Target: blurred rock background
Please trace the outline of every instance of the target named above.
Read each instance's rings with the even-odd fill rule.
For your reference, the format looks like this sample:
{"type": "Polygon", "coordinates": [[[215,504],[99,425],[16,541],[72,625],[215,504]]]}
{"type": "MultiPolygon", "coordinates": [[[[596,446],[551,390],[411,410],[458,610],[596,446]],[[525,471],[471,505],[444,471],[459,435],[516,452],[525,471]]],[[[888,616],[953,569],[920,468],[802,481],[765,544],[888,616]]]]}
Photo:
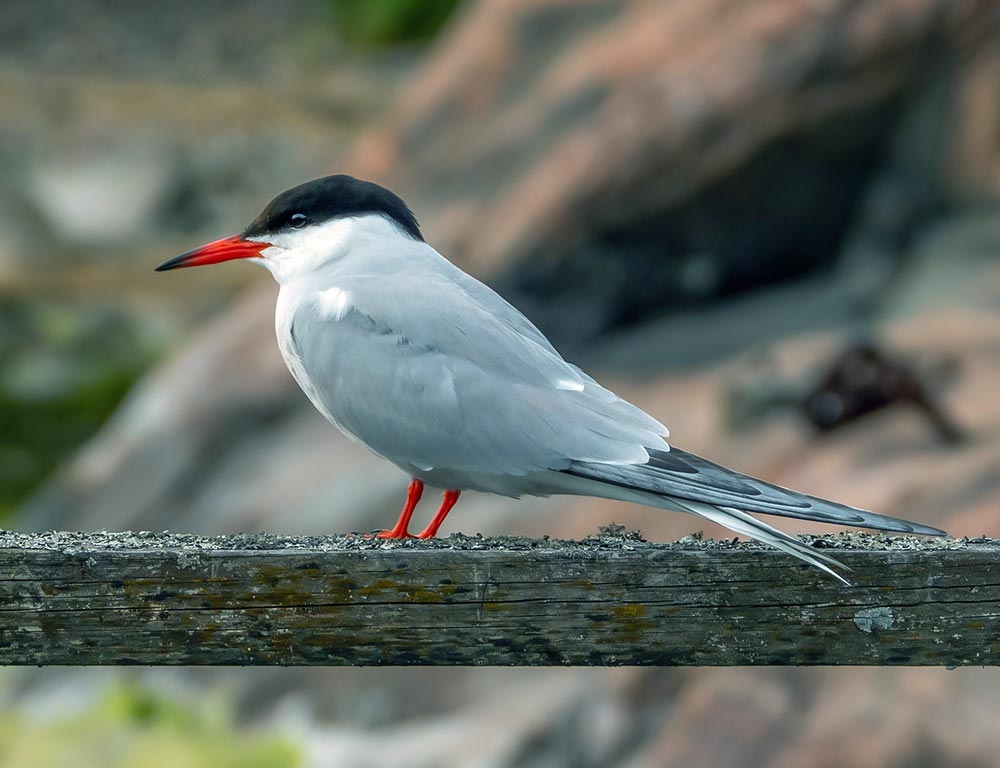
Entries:
{"type": "MultiPolygon", "coordinates": [[[[406,478],[349,443],[315,414],[284,369],[272,339],[274,287],[264,272],[232,265],[154,277],[150,267],[179,251],[241,228],[275,192],[333,169],[387,183],[412,204],[429,242],[522,307],[574,360],[667,423],[679,445],[778,483],[947,528],[956,535],[1000,535],[1000,10],[989,0],[675,0],[664,2],[481,0],[477,2],[184,2],[162,5],[51,1],[5,3],[0,13],[0,361],[0,503],[10,527],[309,533],[373,529],[394,521],[406,478]]],[[[10,717],[63,723],[111,685],[135,685],[189,701],[223,690],[233,713],[222,729],[266,729],[294,742],[297,757],[273,747],[274,758],[324,766],[997,765],[1000,737],[993,726],[1000,680],[993,670],[229,670],[122,673],[45,669],[0,676],[10,717]]],[[[689,517],[590,500],[468,498],[449,525],[466,532],[581,536],[614,519],[656,538],[680,537],[704,526],[689,517]]],[[[819,531],[820,527],[781,521],[785,530],[819,531]]]]}

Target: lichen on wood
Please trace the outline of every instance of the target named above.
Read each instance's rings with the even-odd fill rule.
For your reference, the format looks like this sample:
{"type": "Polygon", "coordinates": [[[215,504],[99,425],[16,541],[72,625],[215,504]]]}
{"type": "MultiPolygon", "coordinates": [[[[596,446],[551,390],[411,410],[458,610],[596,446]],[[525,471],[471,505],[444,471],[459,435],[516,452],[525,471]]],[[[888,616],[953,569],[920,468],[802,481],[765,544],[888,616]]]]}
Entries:
{"type": "Polygon", "coordinates": [[[850,567],[855,587],[845,587],[794,559],[751,543],[692,539],[656,544],[614,527],[581,541],[457,536],[426,542],[387,542],[358,536],[290,537],[261,534],[203,537],[165,533],[0,533],[0,664],[389,665],[733,665],[744,664],[995,665],[1000,657],[1000,541],[847,534],[810,539],[850,567]]]}

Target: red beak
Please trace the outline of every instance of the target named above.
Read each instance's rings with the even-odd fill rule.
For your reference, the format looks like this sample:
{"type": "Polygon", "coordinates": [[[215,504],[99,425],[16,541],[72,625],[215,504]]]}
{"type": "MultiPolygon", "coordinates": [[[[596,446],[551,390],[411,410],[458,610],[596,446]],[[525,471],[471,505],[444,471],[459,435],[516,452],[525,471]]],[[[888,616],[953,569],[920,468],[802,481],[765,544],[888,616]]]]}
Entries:
{"type": "Polygon", "coordinates": [[[155,268],[155,271],[161,271],[205,265],[243,258],[259,257],[261,252],[270,247],[271,244],[245,240],[239,234],[229,237],[220,239],[184,253],[167,261],[155,268]]]}

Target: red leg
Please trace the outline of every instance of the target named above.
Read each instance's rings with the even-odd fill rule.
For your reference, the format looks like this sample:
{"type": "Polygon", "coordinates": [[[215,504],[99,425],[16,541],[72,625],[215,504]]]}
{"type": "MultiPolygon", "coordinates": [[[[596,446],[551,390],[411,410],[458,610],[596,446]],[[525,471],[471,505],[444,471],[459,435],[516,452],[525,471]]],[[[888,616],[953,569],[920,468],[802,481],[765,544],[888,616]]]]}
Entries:
{"type": "Polygon", "coordinates": [[[441,505],[433,518],[424,530],[416,536],[421,539],[433,538],[448,514],[457,502],[461,494],[461,490],[446,490],[443,495],[443,499],[441,505]]]}
{"type": "Polygon", "coordinates": [[[425,485],[421,481],[414,478],[409,485],[405,504],[395,525],[392,529],[382,531],[375,536],[380,539],[397,539],[412,538],[412,534],[408,534],[408,525],[416,507],[420,500],[425,485]]]}

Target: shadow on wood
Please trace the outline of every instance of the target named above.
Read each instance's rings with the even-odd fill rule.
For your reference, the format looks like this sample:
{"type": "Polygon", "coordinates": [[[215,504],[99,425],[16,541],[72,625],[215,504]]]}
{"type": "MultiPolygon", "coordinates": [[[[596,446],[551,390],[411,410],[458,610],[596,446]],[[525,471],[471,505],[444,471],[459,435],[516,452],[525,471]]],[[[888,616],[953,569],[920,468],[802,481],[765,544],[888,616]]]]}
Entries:
{"type": "Polygon", "coordinates": [[[686,540],[663,544],[645,542],[635,534],[613,529],[580,542],[458,536],[427,542],[380,542],[355,536],[311,537],[244,535],[205,538],[170,534],[53,533],[38,535],[0,533],[0,663],[11,665],[702,665],[997,665],[1000,653],[1000,541],[891,537],[852,533],[811,539],[851,568],[855,586],[849,588],[783,554],[744,543],[686,540]]]}

